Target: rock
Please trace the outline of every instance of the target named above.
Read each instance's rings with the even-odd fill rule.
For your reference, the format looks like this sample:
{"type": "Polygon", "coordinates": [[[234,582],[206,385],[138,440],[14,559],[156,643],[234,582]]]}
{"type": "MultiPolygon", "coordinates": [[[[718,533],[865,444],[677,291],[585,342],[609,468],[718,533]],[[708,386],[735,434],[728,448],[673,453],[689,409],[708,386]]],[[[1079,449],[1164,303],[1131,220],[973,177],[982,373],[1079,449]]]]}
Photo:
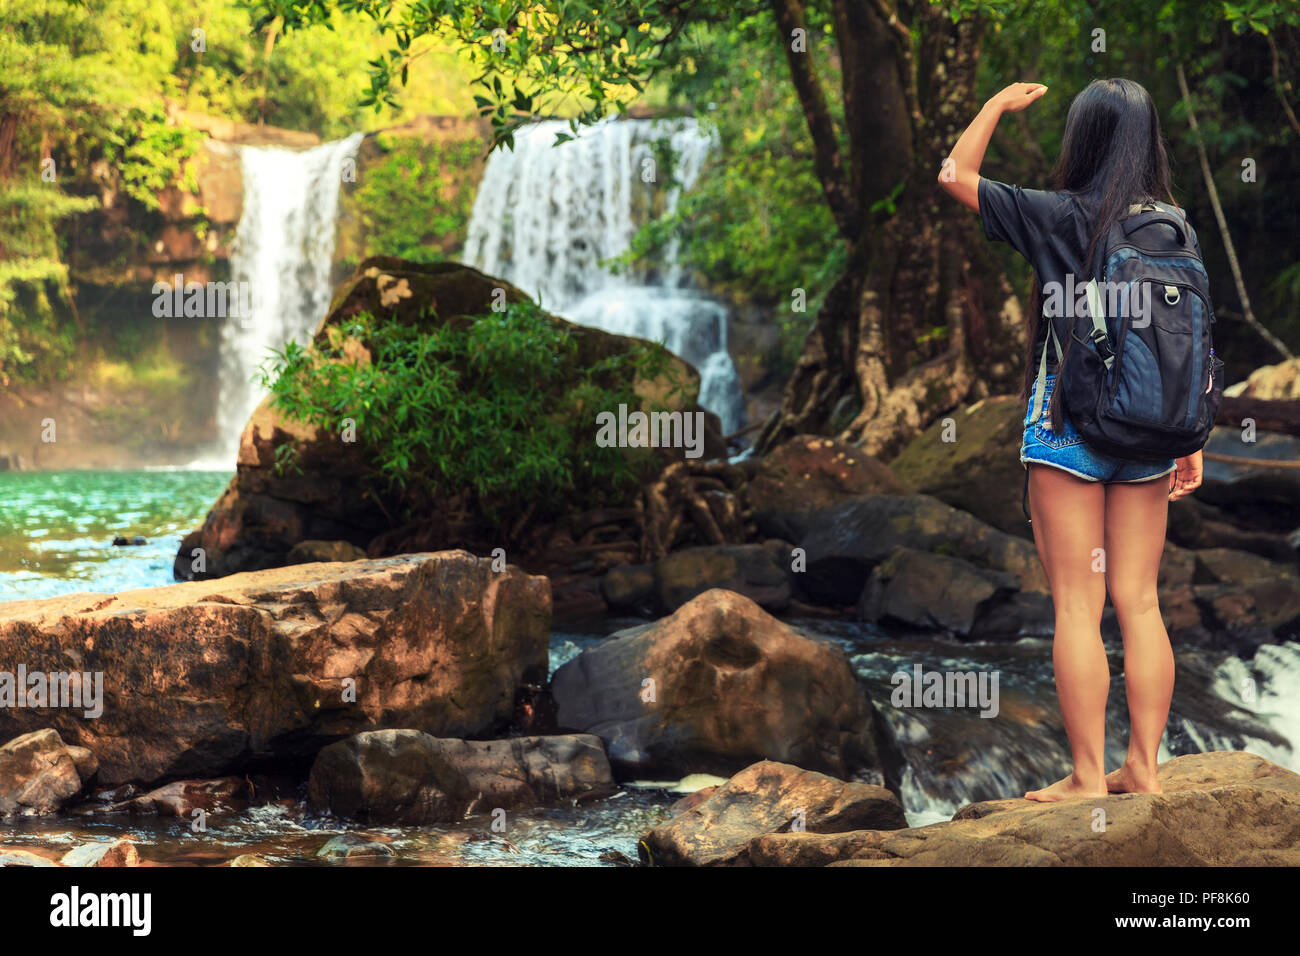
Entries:
{"type": "Polygon", "coordinates": [[[66,750],[73,761],[79,776],[84,784],[92,781],[98,773],[99,766],[97,758],[88,748],[76,746],[67,746],[66,750]]]}
{"type": "Polygon", "coordinates": [[[1165,588],[1188,588],[1193,582],[1196,571],[1196,553],[1189,549],[1183,548],[1166,539],[1158,575],[1159,586],[1165,588]]]}
{"type": "Polygon", "coordinates": [[[367,556],[365,550],[347,541],[331,541],[308,540],[298,542],[290,549],[285,562],[290,565],[319,562],[342,562],[364,560],[367,556]]]}
{"type": "Polygon", "coordinates": [[[1162,794],[1130,794],[1038,804],[1020,799],[993,801],[963,807],[951,822],[892,832],[871,832],[856,849],[844,841],[849,858],[832,865],[1055,866],[1297,866],[1300,862],[1300,776],[1251,753],[1214,752],[1177,757],[1159,766],[1162,794]],[[1105,812],[1105,830],[1092,829],[1097,808],[1105,812]]]}
{"type": "Polygon", "coordinates": [[[1189,496],[1169,504],[1167,539],[1185,549],[1207,549],[1221,547],[1250,552],[1278,562],[1294,562],[1299,548],[1288,539],[1286,534],[1275,531],[1246,529],[1234,525],[1229,515],[1220,508],[1210,505],[1194,496],[1189,496]]]}
{"type": "Polygon", "coordinates": [[[601,741],[589,735],[509,738],[492,742],[436,738],[414,730],[387,730],[360,734],[323,749],[312,768],[309,783],[309,806],[316,812],[329,812],[338,817],[376,824],[426,825],[459,820],[469,812],[537,806],[560,800],[580,800],[609,795],[615,789],[601,741]]]}
{"type": "Polygon", "coordinates": [[[601,589],[610,611],[651,617],[671,613],[701,593],[716,587],[744,594],[766,609],[782,610],[789,606],[792,595],[789,544],[774,540],[763,544],[712,545],[686,548],[670,553],[652,565],[630,565],[613,568],[602,577],[601,589]]]}
{"type": "Polygon", "coordinates": [[[98,842],[79,845],[66,853],[60,861],[63,866],[80,867],[133,867],[141,865],[137,848],[131,840],[123,838],[110,842],[98,842]]]}
{"type": "MultiPolygon", "coordinates": [[[[1247,436],[1252,440],[1244,440],[1242,429],[1220,426],[1213,430],[1205,446],[1205,453],[1229,456],[1235,460],[1228,462],[1207,458],[1204,463],[1204,484],[1194,493],[1197,500],[1216,508],[1237,526],[1254,532],[1273,533],[1290,531],[1300,525],[1300,469],[1252,464],[1250,460],[1294,462],[1300,461],[1300,437],[1261,431],[1247,436]]],[[[1240,547],[1224,539],[1213,544],[1231,547],[1240,547]]]]}
{"type": "Polygon", "coordinates": [[[980,607],[967,635],[974,641],[1012,641],[1024,638],[1053,638],[1055,622],[1054,605],[1049,594],[1039,591],[1018,591],[1005,598],[980,607]]]}
{"type": "Polygon", "coordinates": [[[1260,367],[1251,373],[1246,380],[1234,384],[1224,389],[1224,396],[1272,400],[1287,399],[1300,399],[1300,359],[1293,358],[1274,365],[1260,367]]]}
{"type": "Polygon", "coordinates": [[[148,544],[147,539],[141,536],[136,536],[129,538],[122,536],[116,536],[113,540],[112,544],[116,547],[131,546],[143,546],[148,544]]]}
{"type": "Polygon", "coordinates": [[[484,741],[438,739],[437,744],[446,760],[466,777],[469,789],[475,796],[475,810],[480,812],[541,806],[557,802],[583,802],[612,795],[616,790],[603,742],[590,733],[546,736],[518,737],[484,741]]]}
{"type": "Polygon", "coordinates": [[[975,567],[1015,574],[1019,590],[1048,592],[1046,577],[1032,543],[999,530],[928,495],[867,495],[848,500],[812,515],[807,533],[799,543],[806,555],[808,570],[797,578],[801,589],[819,604],[850,605],[857,603],[873,567],[887,559],[896,546],[949,555],[962,559],[975,567]]]}
{"type": "Polygon", "coordinates": [[[103,786],[180,777],[214,777],[242,771],[253,758],[305,766],[322,746],[351,734],[395,724],[450,736],[484,736],[509,725],[518,688],[546,681],[550,606],[547,582],[511,567],[495,573],[491,561],[462,552],[441,552],[359,562],[312,564],[234,576],[216,583],[197,582],[109,595],[76,595],[6,604],[0,614],[0,659],[25,662],[28,669],[58,672],[75,659],[82,670],[105,674],[102,717],[86,721],[77,709],[0,709],[0,739],[48,724],[97,755],[103,786]]]}
{"type": "Polygon", "coordinates": [[[750,599],[731,592],[712,589],[689,602],[668,618],[618,633],[590,647],[558,669],[551,680],[559,726],[595,734],[607,742],[611,762],[619,774],[680,777],[693,772],[730,774],[762,758],[780,760],[843,775],[855,768],[877,768],[871,708],[843,652],[830,643],[808,637],[767,614],[750,599]]]}
{"type": "Polygon", "coordinates": [[[751,471],[747,494],[760,533],[778,539],[797,540],[806,534],[808,517],[816,511],[852,497],[867,494],[905,494],[911,489],[889,467],[854,446],[819,436],[802,435],[785,442],[765,456],[747,463],[751,471]]]}
{"type": "Polygon", "coordinates": [[[309,806],[315,813],[329,812],[340,818],[385,825],[422,825],[459,819],[472,798],[465,776],[443,759],[429,736],[419,731],[385,730],[357,735],[323,749],[314,762],[309,780],[309,806]]]}
{"type": "MultiPolygon", "coordinates": [[[[77,763],[57,731],[47,728],[23,734],[0,746],[0,818],[18,814],[46,814],[55,812],[84,789],[77,767],[77,763]]],[[[49,713],[43,708],[31,713],[43,716],[49,713]]],[[[10,713],[27,713],[22,710],[8,709],[10,713]]]]}
{"type": "MultiPolygon", "coordinates": [[[[1259,629],[1265,634],[1273,634],[1284,640],[1294,638],[1300,629],[1300,590],[1294,577],[1249,579],[1243,582],[1197,585],[1193,589],[1196,600],[1209,616],[1212,630],[1220,630],[1230,635],[1243,630],[1259,629]]],[[[1252,639],[1251,644],[1268,643],[1268,637],[1252,639]]],[[[1230,639],[1224,646],[1234,649],[1236,642],[1230,639]]]]}
{"type": "Polygon", "coordinates": [[[345,833],[332,838],[317,851],[317,856],[325,859],[340,860],[375,858],[390,858],[396,855],[390,846],[382,842],[366,839],[360,835],[352,833],[345,833]]]}
{"type": "Polygon", "coordinates": [[[833,862],[847,858],[874,841],[878,830],[859,830],[840,833],[778,832],[756,836],[748,846],[749,864],[758,867],[810,867],[825,866],[833,862]]]}
{"type": "Polygon", "coordinates": [[[1295,564],[1283,564],[1252,553],[1225,548],[1211,548],[1193,552],[1195,564],[1194,583],[1199,584],[1228,583],[1242,583],[1247,581],[1284,579],[1295,582],[1296,590],[1300,593],[1300,573],[1295,564]]]}
{"type": "Polygon", "coordinates": [[[875,568],[861,598],[860,611],[863,618],[874,622],[889,619],[922,628],[943,630],[962,636],[969,636],[982,612],[999,598],[1010,596],[1018,589],[1019,579],[1013,574],[978,568],[958,558],[900,547],[875,568]]]}
{"type": "Polygon", "coordinates": [[[670,613],[706,591],[719,588],[743,594],[765,609],[781,610],[789,604],[791,593],[790,579],[787,567],[780,564],[771,550],[760,544],[718,545],[683,549],[669,554],[655,564],[655,572],[660,612],[670,613]]]}
{"type": "Polygon", "coordinates": [[[241,854],[230,861],[228,865],[231,867],[271,867],[272,865],[263,856],[256,854],[241,854]]]}
{"type": "Polygon", "coordinates": [[[884,787],[845,781],[782,763],[761,761],[736,774],[708,798],[650,831],[638,845],[644,862],[659,866],[752,866],[751,846],[764,835],[805,827],[808,835],[863,830],[887,830],[907,827],[902,807],[897,797],[884,787]]]}
{"type": "Polygon", "coordinates": [[[605,603],[611,611],[648,617],[657,616],[659,612],[659,603],[654,566],[647,564],[617,566],[609,570],[601,579],[601,590],[605,603]]]}
{"type": "Polygon", "coordinates": [[[719,786],[709,786],[687,794],[669,806],[668,813],[672,816],[682,813],[699,805],[710,798],[717,790],[719,786]]]}
{"type": "Polygon", "coordinates": [[[226,777],[212,780],[189,780],[175,781],[147,793],[110,806],[101,812],[128,812],[138,814],[155,814],[165,817],[191,818],[196,808],[208,813],[230,812],[245,809],[249,803],[250,789],[248,783],[241,777],[226,777]]]}
{"type": "MultiPolygon", "coordinates": [[[[173,565],[177,579],[207,578],[285,565],[294,546],[307,540],[365,542],[367,551],[381,555],[469,546],[485,553],[503,542],[477,528],[496,526],[486,515],[457,525],[440,518],[411,526],[393,522],[400,501],[356,492],[374,472],[362,443],[344,443],[334,435],[286,418],[271,406],[269,397],[253,413],[241,436],[237,473],[198,529],[184,537],[173,565]],[[286,475],[277,470],[277,449],[288,443],[296,447],[298,472],[286,475]]],[[[527,297],[508,282],[452,261],[422,264],[385,256],[368,257],[335,292],[330,311],[314,333],[318,342],[361,312],[390,316],[392,321],[430,327],[493,313],[501,302],[518,303],[527,297]],[[393,301],[385,292],[398,289],[410,293],[393,301]]],[[[665,378],[632,382],[635,393],[644,401],[662,401],[669,410],[698,411],[699,373],[686,362],[669,354],[665,378]],[[668,378],[675,375],[683,387],[677,394],[668,378]]],[[[552,317],[574,338],[574,367],[589,370],[643,342],[552,317]]],[[[706,413],[705,457],[712,458],[726,455],[718,417],[706,413]]],[[[517,548],[504,544],[515,561],[517,548]]],[[[583,510],[584,501],[574,501],[575,510],[583,510]]]]}
{"type": "Polygon", "coordinates": [[[1032,540],[1032,532],[1022,512],[1025,469],[1016,453],[1022,442],[1027,402],[1014,395],[991,396],[936,420],[904,448],[889,466],[918,492],[932,495],[953,507],[972,514],[1005,533],[1032,540]]]}
{"type": "Polygon", "coordinates": [[[50,860],[31,852],[19,849],[0,848],[0,867],[50,867],[59,865],[50,860]]]}

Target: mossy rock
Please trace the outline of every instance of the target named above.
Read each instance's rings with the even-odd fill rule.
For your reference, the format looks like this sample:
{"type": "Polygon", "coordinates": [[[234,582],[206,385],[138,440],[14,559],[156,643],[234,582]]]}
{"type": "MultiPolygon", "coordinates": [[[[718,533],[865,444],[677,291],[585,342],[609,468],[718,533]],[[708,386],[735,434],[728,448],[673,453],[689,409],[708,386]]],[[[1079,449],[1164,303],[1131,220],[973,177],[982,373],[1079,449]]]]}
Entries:
{"type": "Polygon", "coordinates": [[[909,443],[891,463],[893,472],[919,492],[933,495],[953,507],[966,511],[1004,532],[1031,539],[1032,534],[1023,513],[1024,467],[1018,459],[1023,436],[1024,402],[1014,395],[994,396],[959,409],[937,421],[909,443]]]}

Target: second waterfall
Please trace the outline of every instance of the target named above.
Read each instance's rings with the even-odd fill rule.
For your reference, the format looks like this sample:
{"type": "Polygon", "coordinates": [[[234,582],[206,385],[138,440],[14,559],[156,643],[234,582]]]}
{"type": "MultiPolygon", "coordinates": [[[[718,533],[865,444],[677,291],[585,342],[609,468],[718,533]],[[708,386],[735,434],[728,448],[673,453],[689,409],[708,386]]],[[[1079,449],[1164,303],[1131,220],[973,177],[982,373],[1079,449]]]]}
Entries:
{"type": "Polygon", "coordinates": [[[580,130],[575,140],[555,146],[556,133],[569,131],[562,121],[541,122],[517,132],[513,149],[492,152],[473,207],[464,257],[468,263],[513,283],[551,312],[582,324],[657,341],[695,366],[702,373],[700,404],[719,415],[725,433],[743,426],[744,406],[738,375],[727,349],[727,308],[692,288],[671,244],[645,276],[617,275],[601,263],[625,253],[639,226],[654,212],[672,213],[683,191],[692,186],[714,142],[693,118],[670,120],[608,120],[580,130]],[[666,145],[673,169],[656,170],[658,147],[666,145]]]}

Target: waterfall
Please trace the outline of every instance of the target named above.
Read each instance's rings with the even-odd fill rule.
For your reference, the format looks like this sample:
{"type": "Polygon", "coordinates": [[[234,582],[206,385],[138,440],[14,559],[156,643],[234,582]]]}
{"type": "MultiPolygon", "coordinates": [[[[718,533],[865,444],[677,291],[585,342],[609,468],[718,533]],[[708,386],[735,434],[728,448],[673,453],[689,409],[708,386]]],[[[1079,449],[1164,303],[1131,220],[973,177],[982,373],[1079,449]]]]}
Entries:
{"type": "Polygon", "coordinates": [[[304,344],[325,314],[332,292],[331,274],[343,164],[354,157],[363,134],[359,133],[306,150],[240,146],[244,195],[242,213],[231,252],[231,279],[251,289],[252,315],[228,317],[222,329],[220,364],[220,390],[217,417],[220,462],[228,469],[235,458],[242,429],[265,393],[256,380],[256,371],[271,351],[293,339],[304,344]]]}
{"type": "Polygon", "coordinates": [[[727,308],[690,287],[688,276],[678,263],[676,239],[668,244],[660,261],[642,275],[617,275],[601,263],[625,252],[640,225],[656,214],[672,214],[683,191],[692,186],[715,141],[694,119],[667,120],[606,120],[580,130],[575,140],[555,146],[556,133],[569,131],[564,121],[543,121],[517,132],[513,151],[499,150],[491,155],[476,197],[467,234],[464,260],[489,274],[507,279],[550,311],[581,324],[658,341],[701,371],[701,405],[718,414],[727,433],[743,425],[744,409],[738,376],[727,349],[727,308]],[[665,147],[673,168],[662,173],[656,165],[665,147]]]}

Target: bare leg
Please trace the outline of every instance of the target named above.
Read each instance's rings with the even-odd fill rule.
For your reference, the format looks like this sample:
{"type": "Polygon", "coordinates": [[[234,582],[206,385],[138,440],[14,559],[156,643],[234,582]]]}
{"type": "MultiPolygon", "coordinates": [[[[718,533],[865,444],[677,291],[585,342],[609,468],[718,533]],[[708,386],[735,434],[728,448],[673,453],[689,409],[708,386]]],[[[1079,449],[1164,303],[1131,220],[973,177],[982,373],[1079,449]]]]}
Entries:
{"type": "Polygon", "coordinates": [[[1157,577],[1166,534],[1168,480],[1163,478],[1146,482],[1106,485],[1105,532],[1107,555],[1107,585],[1122,633],[1124,648],[1124,674],[1130,721],[1130,741],[1125,764],[1107,777],[1108,789],[1118,792],[1161,792],[1156,776],[1158,750],[1166,725],[1174,683],[1174,658],[1158,604],[1157,577]]]}
{"type": "Polygon", "coordinates": [[[1049,581],[1055,612],[1053,657],[1056,685],[1073,759],[1073,774],[1050,786],[1024,794],[1027,799],[1048,802],[1079,796],[1103,796],[1107,791],[1104,776],[1105,709],[1109,686],[1109,670],[1100,632],[1100,621],[1105,599],[1105,581],[1099,557],[1104,543],[1105,490],[1100,483],[1085,481],[1057,468],[1030,464],[1030,507],[1036,544],[1049,581]]]}

